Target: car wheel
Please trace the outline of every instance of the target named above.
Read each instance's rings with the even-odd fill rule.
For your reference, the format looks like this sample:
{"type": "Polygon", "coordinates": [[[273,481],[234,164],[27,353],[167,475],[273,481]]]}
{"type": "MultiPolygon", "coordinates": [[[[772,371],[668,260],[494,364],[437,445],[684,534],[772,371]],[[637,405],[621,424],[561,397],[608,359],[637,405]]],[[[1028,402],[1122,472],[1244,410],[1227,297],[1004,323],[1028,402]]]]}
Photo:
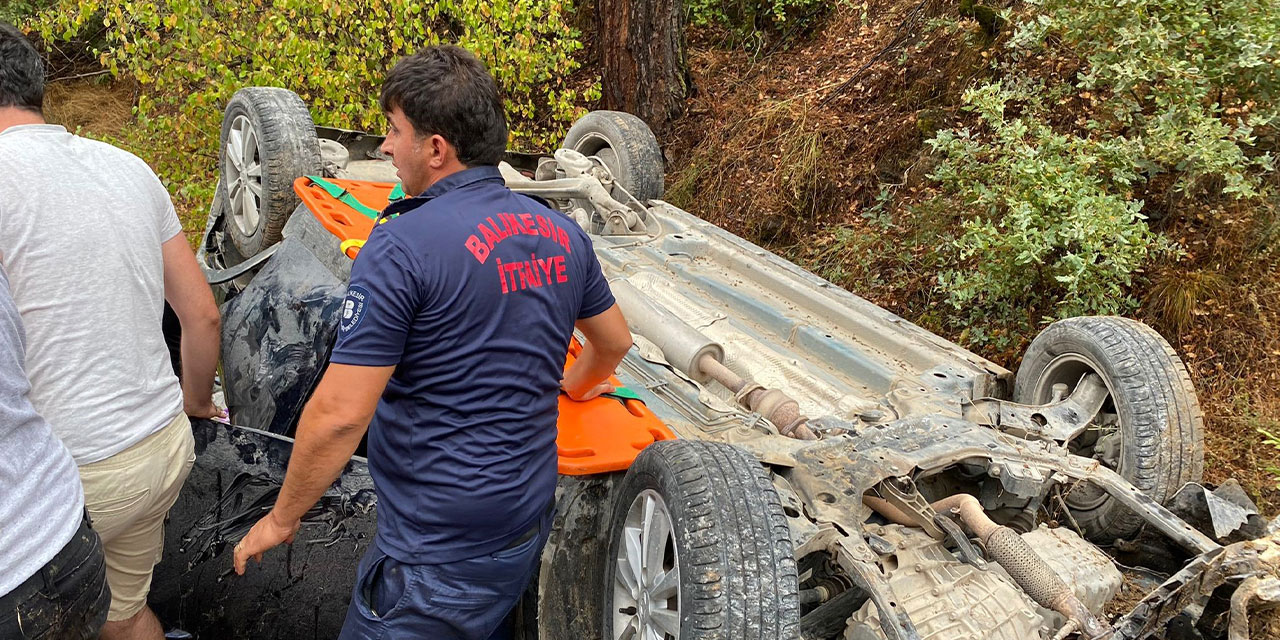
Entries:
{"type": "Polygon", "coordinates": [[[590,112],[575,122],[568,132],[562,147],[575,150],[585,155],[598,157],[614,177],[614,181],[640,202],[661,198],[664,191],[664,170],[662,154],[654,134],[641,119],[629,113],[602,110],[590,112]]]}
{"type": "Polygon", "coordinates": [[[708,640],[714,638],[742,640],[792,640],[798,632],[798,605],[796,565],[788,526],[778,497],[763,466],[747,452],[725,444],[690,440],[656,442],[639,455],[620,485],[611,528],[609,575],[605,586],[604,637],[609,640],[708,640]]]}
{"type": "Polygon", "coordinates": [[[226,231],[241,254],[249,258],[280,240],[283,226],[300,202],[291,185],[299,176],[320,174],[321,168],[320,152],[315,130],[308,108],[298,95],[286,89],[270,87],[248,87],[235,92],[224,113],[220,148],[221,190],[227,209],[226,231]]]}
{"type": "MultiPolygon", "coordinates": [[[[1015,401],[1025,404],[1044,404],[1054,400],[1054,385],[1064,385],[1069,394],[1087,372],[1099,375],[1110,392],[1092,427],[1068,444],[1073,453],[1101,461],[1161,505],[1187,483],[1202,481],[1204,458],[1203,416],[1186,367],[1168,343],[1146,324],[1120,317],[1076,317],[1055,322],[1035,338],[1027,350],[1015,380],[1015,401]]],[[[1138,531],[1144,520],[1094,486],[1082,482],[1066,493],[1065,503],[1088,538],[1101,543],[1132,535],[1138,531]]]]}

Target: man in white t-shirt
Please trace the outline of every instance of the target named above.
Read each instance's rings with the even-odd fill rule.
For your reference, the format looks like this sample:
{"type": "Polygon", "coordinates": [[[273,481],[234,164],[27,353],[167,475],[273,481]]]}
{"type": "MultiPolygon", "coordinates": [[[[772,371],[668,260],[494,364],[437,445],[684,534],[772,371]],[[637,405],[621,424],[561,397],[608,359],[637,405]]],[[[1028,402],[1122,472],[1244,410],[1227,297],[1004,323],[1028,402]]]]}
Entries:
{"type": "Polygon", "coordinates": [[[146,604],[153,569],[163,547],[163,522],[194,461],[194,442],[187,416],[208,418],[219,414],[210,397],[219,346],[219,313],[163,185],[143,160],[107,144],[82,138],[42,120],[44,68],[36,49],[13,27],[0,24],[0,259],[27,332],[26,370],[31,382],[31,402],[70,451],[80,471],[88,514],[103,543],[112,601],[101,638],[161,639],[164,632],[146,604]],[[174,374],[161,323],[166,300],[181,321],[182,382],[174,374]]]}

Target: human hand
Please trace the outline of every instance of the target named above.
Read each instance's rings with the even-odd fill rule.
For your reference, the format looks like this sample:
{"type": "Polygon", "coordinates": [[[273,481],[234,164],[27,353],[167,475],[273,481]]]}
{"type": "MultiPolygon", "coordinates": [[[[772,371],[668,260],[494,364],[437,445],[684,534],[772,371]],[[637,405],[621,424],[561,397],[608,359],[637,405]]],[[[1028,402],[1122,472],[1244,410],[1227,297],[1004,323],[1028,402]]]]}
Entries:
{"type": "Polygon", "coordinates": [[[606,380],[598,384],[579,394],[573,391],[565,385],[562,380],[561,386],[562,390],[574,401],[583,402],[593,399],[605,393],[610,393],[616,390],[616,387],[606,380]]]}
{"type": "Polygon", "coordinates": [[[247,561],[251,557],[260,563],[264,552],[282,543],[292,543],[295,535],[300,526],[300,519],[288,524],[282,524],[277,521],[274,510],[254,524],[248,534],[234,547],[233,562],[235,571],[239,575],[244,575],[247,565],[247,561]]]}
{"type": "Polygon", "coordinates": [[[188,417],[193,418],[206,419],[227,418],[227,414],[226,410],[219,407],[210,399],[202,401],[184,401],[184,411],[188,417]]]}

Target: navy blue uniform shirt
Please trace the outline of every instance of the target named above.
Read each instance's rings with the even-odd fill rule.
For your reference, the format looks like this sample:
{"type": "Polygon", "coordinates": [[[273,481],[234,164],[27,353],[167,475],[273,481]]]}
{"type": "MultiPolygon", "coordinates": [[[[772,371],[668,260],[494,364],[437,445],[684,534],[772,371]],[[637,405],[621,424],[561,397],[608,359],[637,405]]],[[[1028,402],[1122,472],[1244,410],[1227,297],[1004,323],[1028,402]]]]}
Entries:
{"type": "Polygon", "coordinates": [[[604,312],[615,303],[587,235],[567,216],[506,188],[497,167],[481,166],[454,173],[436,182],[421,196],[391,204],[383,215],[401,214],[376,226],[355,261],[331,362],[351,365],[396,366],[369,427],[368,458],[378,497],[377,545],[400,562],[438,564],[499,551],[534,525],[550,506],[557,478],[556,429],[559,383],[575,321],[604,312]]]}

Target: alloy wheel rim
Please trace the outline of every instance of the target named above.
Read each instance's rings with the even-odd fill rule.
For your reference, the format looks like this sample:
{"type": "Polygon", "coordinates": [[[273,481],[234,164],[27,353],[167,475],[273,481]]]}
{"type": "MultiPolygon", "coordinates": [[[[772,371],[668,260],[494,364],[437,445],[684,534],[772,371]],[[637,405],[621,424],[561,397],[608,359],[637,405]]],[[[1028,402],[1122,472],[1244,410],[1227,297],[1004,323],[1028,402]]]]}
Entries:
{"type": "Polygon", "coordinates": [[[680,569],[670,514],[662,497],[654,490],[643,490],[629,507],[623,526],[616,562],[612,606],[614,640],[680,640],[680,569]]]}
{"type": "Polygon", "coordinates": [[[228,205],[232,219],[243,235],[251,235],[256,231],[260,221],[260,211],[262,203],[262,167],[260,155],[258,134],[251,120],[245,115],[239,115],[233,120],[229,129],[224,150],[224,174],[227,181],[228,205]]]}

